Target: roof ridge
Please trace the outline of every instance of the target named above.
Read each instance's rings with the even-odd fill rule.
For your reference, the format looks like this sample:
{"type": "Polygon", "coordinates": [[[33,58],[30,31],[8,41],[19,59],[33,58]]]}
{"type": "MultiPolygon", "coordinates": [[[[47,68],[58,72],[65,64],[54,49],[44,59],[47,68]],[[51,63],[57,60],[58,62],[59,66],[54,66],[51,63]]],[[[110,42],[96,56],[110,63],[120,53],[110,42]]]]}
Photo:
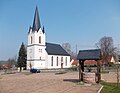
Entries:
{"type": "Polygon", "coordinates": [[[46,43],[55,45],[59,45],[62,46],[59,44],[53,43],[49,43],[47,42],[46,43]]]}

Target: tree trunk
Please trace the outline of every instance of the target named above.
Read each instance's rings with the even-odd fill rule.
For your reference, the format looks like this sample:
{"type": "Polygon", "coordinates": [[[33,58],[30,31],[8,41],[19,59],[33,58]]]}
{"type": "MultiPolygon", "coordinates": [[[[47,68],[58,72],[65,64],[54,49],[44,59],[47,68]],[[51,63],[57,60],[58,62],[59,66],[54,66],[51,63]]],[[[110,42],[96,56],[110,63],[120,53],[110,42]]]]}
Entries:
{"type": "Polygon", "coordinates": [[[101,61],[97,60],[97,74],[96,72],[97,81],[95,82],[99,83],[101,79],[100,66],[100,62],[101,61]]]}

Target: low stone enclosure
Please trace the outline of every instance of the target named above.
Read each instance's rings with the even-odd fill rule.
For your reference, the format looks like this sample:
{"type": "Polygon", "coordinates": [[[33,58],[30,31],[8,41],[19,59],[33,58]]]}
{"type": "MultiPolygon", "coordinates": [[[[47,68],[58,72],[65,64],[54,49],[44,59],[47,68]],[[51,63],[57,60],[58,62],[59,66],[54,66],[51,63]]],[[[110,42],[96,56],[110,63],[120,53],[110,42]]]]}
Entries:
{"type": "Polygon", "coordinates": [[[96,81],[96,77],[95,73],[88,72],[84,72],[83,75],[83,81],[89,83],[95,83],[96,81]]]}

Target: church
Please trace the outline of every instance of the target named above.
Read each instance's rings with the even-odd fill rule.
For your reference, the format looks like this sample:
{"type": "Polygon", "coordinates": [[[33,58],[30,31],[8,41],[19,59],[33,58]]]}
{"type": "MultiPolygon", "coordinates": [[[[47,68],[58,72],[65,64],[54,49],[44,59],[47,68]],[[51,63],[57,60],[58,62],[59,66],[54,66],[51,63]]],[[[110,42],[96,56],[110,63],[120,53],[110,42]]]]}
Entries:
{"type": "Polygon", "coordinates": [[[65,68],[69,68],[70,66],[70,55],[61,47],[62,46],[58,44],[48,43],[46,41],[46,34],[44,28],[45,27],[41,28],[41,27],[39,15],[38,8],[37,4],[36,7],[33,23],[33,26],[29,28],[28,37],[27,54],[27,69],[33,68],[38,69],[48,69],[65,68]]]}

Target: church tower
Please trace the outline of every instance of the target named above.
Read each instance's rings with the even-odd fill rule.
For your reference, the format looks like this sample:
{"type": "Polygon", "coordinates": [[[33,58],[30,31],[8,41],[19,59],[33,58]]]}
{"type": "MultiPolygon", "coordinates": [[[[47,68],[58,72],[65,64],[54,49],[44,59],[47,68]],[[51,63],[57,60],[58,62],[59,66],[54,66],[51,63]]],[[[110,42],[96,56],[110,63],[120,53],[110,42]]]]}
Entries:
{"type": "Polygon", "coordinates": [[[27,69],[34,68],[38,69],[45,68],[45,61],[46,63],[45,58],[46,51],[45,48],[46,50],[46,46],[45,43],[46,45],[45,35],[44,26],[42,29],[41,27],[39,15],[38,11],[38,7],[36,4],[36,8],[34,18],[33,25],[32,27],[30,26],[28,34],[28,39],[27,54],[27,69]]]}

